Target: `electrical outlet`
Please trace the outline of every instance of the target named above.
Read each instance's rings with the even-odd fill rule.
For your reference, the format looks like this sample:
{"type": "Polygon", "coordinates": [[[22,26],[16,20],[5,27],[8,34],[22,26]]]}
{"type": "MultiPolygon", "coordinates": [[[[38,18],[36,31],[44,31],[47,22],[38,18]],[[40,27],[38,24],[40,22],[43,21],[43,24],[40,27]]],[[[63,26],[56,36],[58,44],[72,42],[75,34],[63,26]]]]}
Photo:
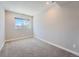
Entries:
{"type": "Polygon", "coordinates": [[[76,48],[76,44],[73,44],[73,48],[76,48]]]}

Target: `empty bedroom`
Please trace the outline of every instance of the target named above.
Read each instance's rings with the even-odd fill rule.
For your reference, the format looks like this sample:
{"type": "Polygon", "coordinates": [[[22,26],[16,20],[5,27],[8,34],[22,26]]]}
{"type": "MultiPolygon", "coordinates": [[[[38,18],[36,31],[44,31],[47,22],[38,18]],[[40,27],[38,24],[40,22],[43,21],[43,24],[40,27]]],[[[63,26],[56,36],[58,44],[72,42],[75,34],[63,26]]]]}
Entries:
{"type": "Polygon", "coordinates": [[[0,1],[0,57],[78,57],[79,55],[79,1],[0,1]]]}

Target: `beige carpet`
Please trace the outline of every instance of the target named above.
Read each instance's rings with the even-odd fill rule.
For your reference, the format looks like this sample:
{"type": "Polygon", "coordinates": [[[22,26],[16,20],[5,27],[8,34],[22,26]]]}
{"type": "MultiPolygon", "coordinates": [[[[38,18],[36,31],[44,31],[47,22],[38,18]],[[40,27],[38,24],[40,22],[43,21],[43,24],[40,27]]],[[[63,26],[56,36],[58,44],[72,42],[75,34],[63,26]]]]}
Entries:
{"type": "Polygon", "coordinates": [[[65,57],[68,56],[66,57],[74,56],[76,56],[72,54],[63,50],[56,47],[50,45],[39,40],[32,38],[28,38],[30,39],[25,39],[11,42],[6,43],[1,52],[0,51],[0,56],[3,57],[65,57]]]}

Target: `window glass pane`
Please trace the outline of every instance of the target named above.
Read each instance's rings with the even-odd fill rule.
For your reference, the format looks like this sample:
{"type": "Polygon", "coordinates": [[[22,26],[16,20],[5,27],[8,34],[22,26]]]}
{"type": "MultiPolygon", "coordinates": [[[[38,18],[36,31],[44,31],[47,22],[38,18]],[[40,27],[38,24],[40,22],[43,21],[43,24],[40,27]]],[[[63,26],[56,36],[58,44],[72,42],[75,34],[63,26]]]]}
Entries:
{"type": "Polygon", "coordinates": [[[26,28],[30,29],[31,27],[31,23],[30,25],[31,22],[27,19],[19,18],[15,18],[16,23],[15,26],[16,29],[21,29],[26,28]]]}
{"type": "Polygon", "coordinates": [[[20,18],[15,18],[16,22],[16,26],[22,26],[26,25],[27,21],[27,20],[20,18]]]}

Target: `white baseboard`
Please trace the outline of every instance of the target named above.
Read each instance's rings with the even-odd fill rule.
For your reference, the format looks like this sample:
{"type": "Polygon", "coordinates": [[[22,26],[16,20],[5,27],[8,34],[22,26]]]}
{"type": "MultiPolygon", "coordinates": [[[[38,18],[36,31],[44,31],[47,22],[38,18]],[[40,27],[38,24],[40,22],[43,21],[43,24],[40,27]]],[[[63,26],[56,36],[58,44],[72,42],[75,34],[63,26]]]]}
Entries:
{"type": "Polygon", "coordinates": [[[35,35],[34,38],[36,38],[44,42],[54,46],[64,50],[69,52],[75,55],[79,56],[79,53],[76,52],[66,48],[59,45],[55,44],[43,39],[38,36],[35,35]]]}
{"type": "Polygon", "coordinates": [[[0,48],[0,52],[4,46],[5,42],[6,41],[4,41],[1,46],[0,48]]]}
{"type": "Polygon", "coordinates": [[[24,39],[25,39],[33,37],[33,35],[29,35],[30,36],[19,37],[20,38],[9,39],[5,41],[8,42],[19,40],[24,39]]]}

